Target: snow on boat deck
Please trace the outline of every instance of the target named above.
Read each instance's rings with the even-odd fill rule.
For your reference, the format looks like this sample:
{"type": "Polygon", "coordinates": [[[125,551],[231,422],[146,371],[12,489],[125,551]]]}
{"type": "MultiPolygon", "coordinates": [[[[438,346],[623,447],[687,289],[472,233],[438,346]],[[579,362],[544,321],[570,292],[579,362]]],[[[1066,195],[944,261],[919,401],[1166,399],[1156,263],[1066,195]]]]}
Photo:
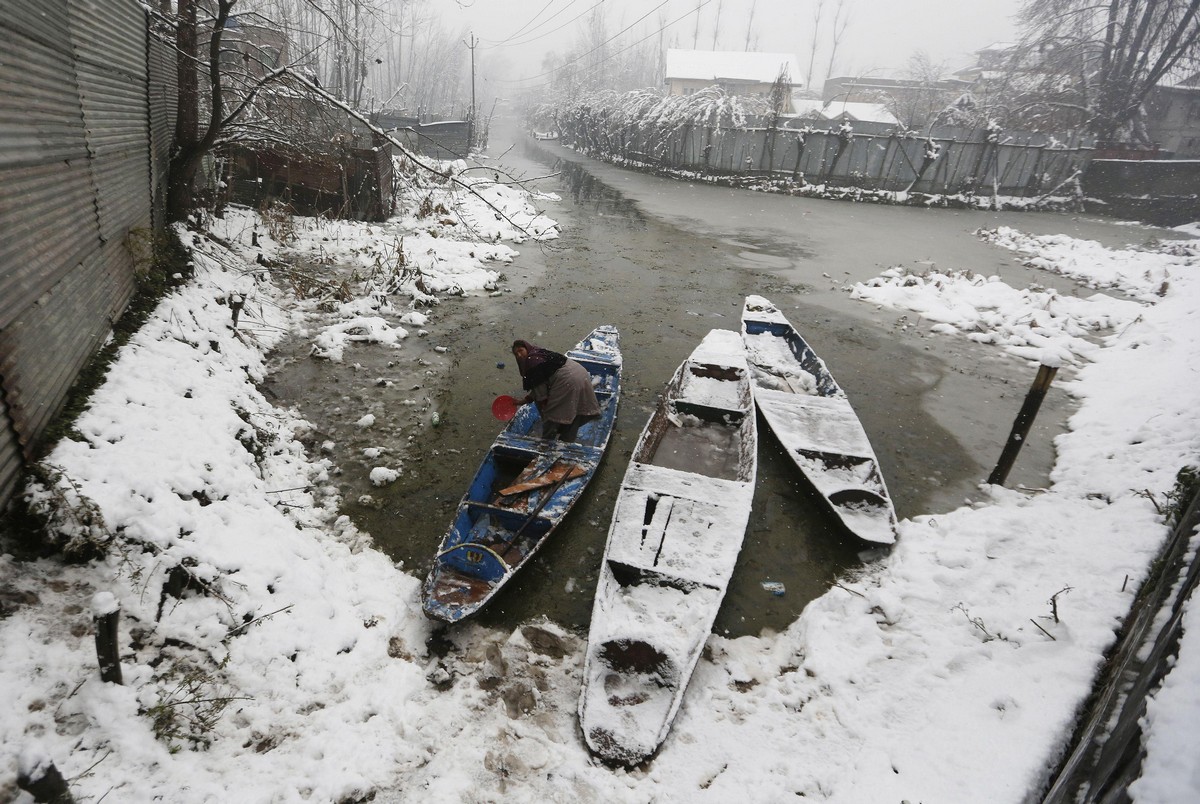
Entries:
{"type": "Polygon", "coordinates": [[[856,414],[846,397],[826,397],[801,395],[759,388],[755,398],[780,440],[789,447],[874,458],[874,452],[856,414]]]}

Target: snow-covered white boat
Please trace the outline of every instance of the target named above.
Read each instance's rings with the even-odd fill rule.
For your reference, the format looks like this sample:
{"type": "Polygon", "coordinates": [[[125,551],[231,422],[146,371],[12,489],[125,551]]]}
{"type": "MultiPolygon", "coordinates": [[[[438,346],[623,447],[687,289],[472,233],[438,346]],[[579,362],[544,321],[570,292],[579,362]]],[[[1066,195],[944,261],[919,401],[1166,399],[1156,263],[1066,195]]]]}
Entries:
{"type": "Polygon", "coordinates": [[[874,451],[855,411],[823,362],[773,303],[759,295],[747,296],[742,314],[742,329],[756,406],[791,458],[847,529],[859,538],[873,543],[890,544],[896,541],[896,514],[874,451]]]}
{"type": "Polygon", "coordinates": [[[742,544],[752,504],[757,465],[757,428],[743,344],[739,333],[713,329],[677,370],[637,443],[618,496],[601,567],[591,621],[579,709],[580,725],[589,748],[608,762],[633,765],[653,755],[667,735],[720,606],[742,544]]]}

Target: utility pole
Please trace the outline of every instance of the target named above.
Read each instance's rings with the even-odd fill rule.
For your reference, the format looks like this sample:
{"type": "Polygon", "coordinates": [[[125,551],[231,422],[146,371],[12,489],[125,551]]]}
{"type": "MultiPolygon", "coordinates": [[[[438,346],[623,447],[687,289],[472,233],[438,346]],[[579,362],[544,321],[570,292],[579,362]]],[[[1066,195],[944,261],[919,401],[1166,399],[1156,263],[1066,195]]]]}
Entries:
{"type": "Polygon", "coordinates": [[[471,55],[471,106],[468,118],[468,152],[474,143],[475,131],[476,106],[475,85],[475,63],[474,52],[479,41],[472,32],[468,41],[464,39],[464,43],[470,51],[471,55]]]}

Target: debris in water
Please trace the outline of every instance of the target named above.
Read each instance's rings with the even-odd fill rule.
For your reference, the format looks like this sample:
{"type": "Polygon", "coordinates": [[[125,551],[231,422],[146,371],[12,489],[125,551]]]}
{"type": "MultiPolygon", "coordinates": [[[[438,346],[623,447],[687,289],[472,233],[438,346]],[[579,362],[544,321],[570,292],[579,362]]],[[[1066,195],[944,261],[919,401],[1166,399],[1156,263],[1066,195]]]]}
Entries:
{"type": "Polygon", "coordinates": [[[786,590],[785,586],[782,582],[772,581],[761,581],[761,587],[775,596],[783,596],[786,590]]]}

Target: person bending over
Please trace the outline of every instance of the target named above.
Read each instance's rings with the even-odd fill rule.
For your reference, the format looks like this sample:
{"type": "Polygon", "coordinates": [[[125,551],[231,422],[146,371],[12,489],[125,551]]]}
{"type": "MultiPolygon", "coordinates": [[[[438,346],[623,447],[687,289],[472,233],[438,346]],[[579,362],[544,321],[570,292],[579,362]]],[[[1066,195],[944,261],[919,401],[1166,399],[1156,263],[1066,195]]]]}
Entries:
{"type": "Polygon", "coordinates": [[[544,438],[576,442],[581,425],[600,418],[600,407],[591,382],[591,376],[582,365],[566,356],[521,340],[516,340],[512,346],[512,352],[517,361],[526,395],[523,401],[536,403],[543,425],[542,434],[544,438]]]}

